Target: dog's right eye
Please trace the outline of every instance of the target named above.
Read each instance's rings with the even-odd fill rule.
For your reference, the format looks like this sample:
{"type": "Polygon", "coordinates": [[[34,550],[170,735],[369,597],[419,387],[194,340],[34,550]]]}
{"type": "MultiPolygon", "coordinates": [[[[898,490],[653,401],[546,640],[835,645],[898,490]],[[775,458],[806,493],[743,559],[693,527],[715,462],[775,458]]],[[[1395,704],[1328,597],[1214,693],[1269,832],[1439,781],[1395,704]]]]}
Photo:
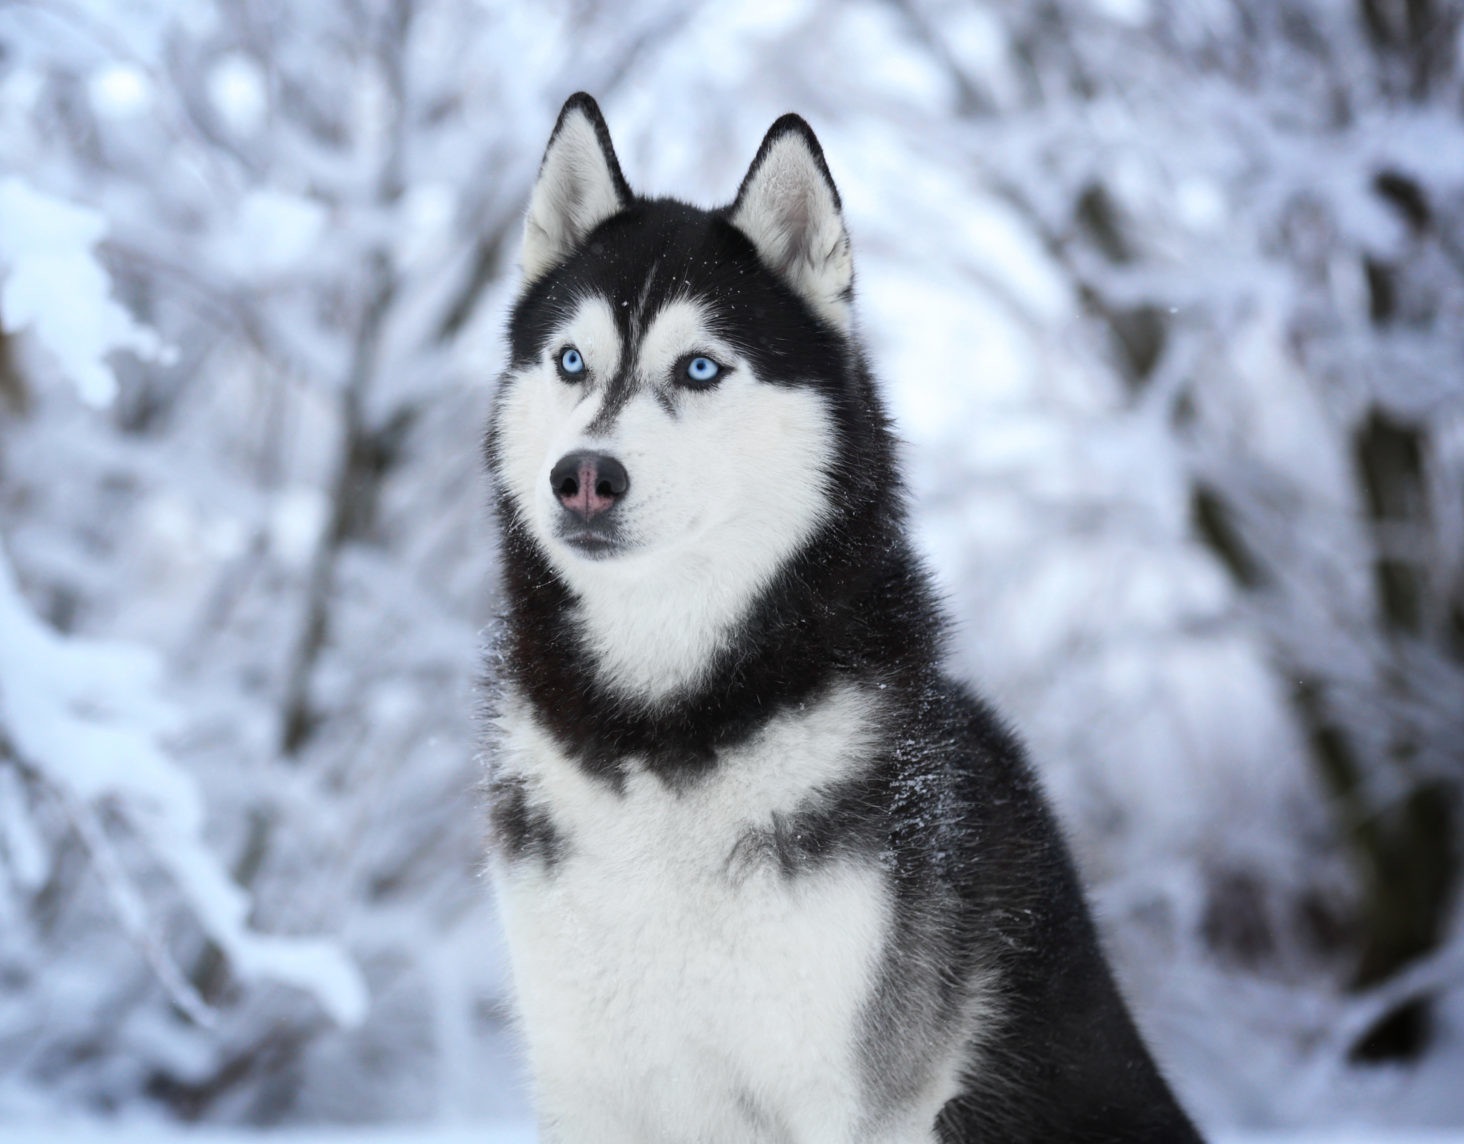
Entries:
{"type": "Polygon", "coordinates": [[[577,381],[584,376],[586,366],[582,356],[576,348],[570,346],[564,348],[559,355],[557,364],[561,377],[570,381],[577,381]]]}

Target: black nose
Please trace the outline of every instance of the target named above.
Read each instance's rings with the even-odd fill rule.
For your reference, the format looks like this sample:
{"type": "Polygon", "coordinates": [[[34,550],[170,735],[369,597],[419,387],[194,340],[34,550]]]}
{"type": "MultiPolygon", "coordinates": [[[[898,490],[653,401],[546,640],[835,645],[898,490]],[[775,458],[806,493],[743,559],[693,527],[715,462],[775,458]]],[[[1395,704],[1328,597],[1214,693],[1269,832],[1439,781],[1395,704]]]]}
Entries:
{"type": "Polygon", "coordinates": [[[550,475],[551,488],[563,506],[587,521],[607,511],[627,492],[629,481],[625,468],[614,458],[604,454],[583,452],[566,455],[554,467],[550,475]]]}

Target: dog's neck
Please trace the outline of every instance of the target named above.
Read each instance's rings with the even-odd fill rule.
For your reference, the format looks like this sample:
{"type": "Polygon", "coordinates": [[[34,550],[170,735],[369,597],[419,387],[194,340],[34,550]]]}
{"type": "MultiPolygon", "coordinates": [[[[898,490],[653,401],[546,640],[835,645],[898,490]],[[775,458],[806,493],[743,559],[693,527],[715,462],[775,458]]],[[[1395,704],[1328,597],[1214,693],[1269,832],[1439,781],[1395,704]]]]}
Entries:
{"type": "Polygon", "coordinates": [[[577,594],[576,627],[600,685],[608,692],[634,704],[659,707],[699,688],[754,603],[713,566],[666,568],[661,575],[642,579],[620,578],[593,591],[577,594]]]}
{"type": "Polygon", "coordinates": [[[588,605],[567,586],[532,540],[510,528],[504,533],[504,588],[509,605],[505,661],[507,681],[565,748],[576,753],[588,769],[614,776],[626,756],[637,755],[653,770],[685,774],[714,762],[715,749],[751,733],[768,716],[824,690],[837,673],[857,665],[897,675],[914,664],[929,665],[936,655],[934,608],[927,584],[899,540],[898,504],[892,496],[887,523],[852,534],[818,538],[788,562],[758,596],[734,602],[716,595],[716,583],[628,586],[611,623],[596,614],[607,602],[588,605]],[[626,686],[631,679],[654,679],[656,689],[637,692],[626,686]]]}

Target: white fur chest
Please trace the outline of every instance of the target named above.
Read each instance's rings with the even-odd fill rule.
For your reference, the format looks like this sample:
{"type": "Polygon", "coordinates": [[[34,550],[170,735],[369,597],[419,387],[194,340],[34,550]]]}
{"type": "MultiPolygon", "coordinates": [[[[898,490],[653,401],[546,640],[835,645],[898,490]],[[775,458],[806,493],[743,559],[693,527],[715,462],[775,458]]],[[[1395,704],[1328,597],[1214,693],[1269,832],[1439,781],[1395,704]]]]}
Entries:
{"type": "Polygon", "coordinates": [[[800,712],[774,720],[742,748],[724,754],[715,772],[677,791],[634,767],[621,791],[582,773],[520,706],[507,708],[498,774],[519,777],[532,804],[548,815],[563,845],[555,862],[496,860],[494,868],[546,1136],[552,1140],[637,1142],[848,1141],[862,1139],[860,1019],[873,985],[889,922],[890,901],[876,864],[836,858],[791,875],[749,838],[794,814],[817,789],[849,774],[870,750],[875,721],[869,700],[849,687],[800,712]]]}

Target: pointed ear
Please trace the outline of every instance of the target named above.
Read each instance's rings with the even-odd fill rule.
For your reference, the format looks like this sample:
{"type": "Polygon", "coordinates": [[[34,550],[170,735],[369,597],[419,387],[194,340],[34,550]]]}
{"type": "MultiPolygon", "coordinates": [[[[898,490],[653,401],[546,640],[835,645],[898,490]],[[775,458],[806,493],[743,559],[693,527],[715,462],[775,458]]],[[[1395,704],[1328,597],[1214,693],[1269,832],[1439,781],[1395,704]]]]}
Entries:
{"type": "Polygon", "coordinates": [[[593,228],[628,205],[632,197],[618,164],[607,127],[594,98],[578,92],[565,103],[548,143],[527,212],[521,256],[525,284],[534,281],[567,258],[593,228]]]}
{"type": "Polygon", "coordinates": [[[790,113],[776,121],[766,135],[730,210],[730,220],[752,241],[765,265],[781,276],[825,318],[842,331],[850,330],[853,275],[851,247],[842,217],[840,200],[817,140],[806,121],[790,113]]]}

